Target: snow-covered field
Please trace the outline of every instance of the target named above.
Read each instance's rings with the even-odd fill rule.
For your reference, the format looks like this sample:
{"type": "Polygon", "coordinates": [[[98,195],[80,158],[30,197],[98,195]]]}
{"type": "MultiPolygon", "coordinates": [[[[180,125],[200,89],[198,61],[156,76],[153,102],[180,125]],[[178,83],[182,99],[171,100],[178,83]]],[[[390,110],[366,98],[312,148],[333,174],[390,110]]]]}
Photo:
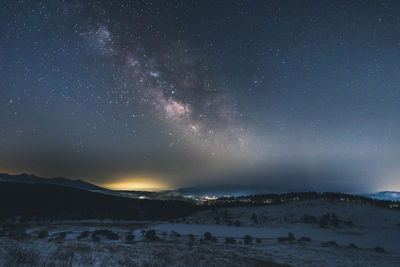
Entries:
{"type": "Polygon", "coordinates": [[[400,266],[400,212],[391,209],[374,207],[362,204],[331,202],[327,200],[311,200],[313,201],[291,202],[274,206],[226,208],[203,211],[173,223],[161,222],[98,221],[63,222],[14,226],[7,226],[0,239],[0,266],[22,266],[26,265],[47,266],[278,266],[282,265],[299,266],[400,266]],[[287,240],[279,237],[287,237],[290,231],[295,238],[287,240]],[[105,234],[93,234],[102,229],[110,230],[105,234]],[[7,231],[14,233],[14,237],[4,236],[7,231]],[[148,234],[155,230],[156,237],[148,234]],[[126,240],[133,235],[135,240],[126,240]],[[208,238],[203,234],[210,232],[208,238]]]}

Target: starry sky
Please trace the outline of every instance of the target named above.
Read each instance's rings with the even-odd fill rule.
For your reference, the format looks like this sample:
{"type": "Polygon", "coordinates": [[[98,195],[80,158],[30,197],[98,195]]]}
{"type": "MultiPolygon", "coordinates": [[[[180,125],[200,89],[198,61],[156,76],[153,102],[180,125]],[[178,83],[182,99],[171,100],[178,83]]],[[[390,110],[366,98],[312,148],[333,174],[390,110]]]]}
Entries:
{"type": "Polygon", "coordinates": [[[263,184],[274,190],[320,190],[354,192],[366,192],[387,189],[400,191],[400,1],[324,1],[264,1],[260,0],[238,1],[146,1],[55,1],[4,0],[0,4],[0,172],[17,173],[27,172],[47,177],[60,176],[83,179],[106,187],[118,189],[164,189],[203,184],[263,184]]]}

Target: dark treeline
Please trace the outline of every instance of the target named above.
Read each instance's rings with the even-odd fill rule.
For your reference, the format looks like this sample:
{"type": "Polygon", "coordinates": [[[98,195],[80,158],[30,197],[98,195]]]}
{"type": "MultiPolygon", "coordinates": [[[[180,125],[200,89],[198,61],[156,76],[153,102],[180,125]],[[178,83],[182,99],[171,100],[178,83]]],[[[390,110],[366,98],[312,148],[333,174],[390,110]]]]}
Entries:
{"type": "Polygon", "coordinates": [[[341,193],[325,192],[300,192],[296,193],[272,194],[248,195],[250,196],[231,197],[223,197],[213,200],[209,200],[201,202],[202,205],[218,207],[252,205],[250,206],[269,205],[275,205],[284,203],[290,201],[300,201],[318,199],[327,199],[332,201],[345,202],[359,203],[390,208],[400,209],[400,203],[388,200],[381,200],[369,198],[363,196],[357,195],[353,195],[341,193]]]}
{"type": "Polygon", "coordinates": [[[391,201],[373,199],[361,196],[338,193],[322,192],[324,193],[312,192],[255,195],[236,197],[224,197],[213,200],[202,201],[197,205],[189,202],[176,200],[144,200],[114,196],[67,187],[47,184],[29,184],[0,182],[0,220],[5,220],[19,218],[20,221],[53,220],[98,219],[137,220],[172,220],[179,217],[185,217],[197,211],[209,208],[244,206],[277,205],[290,201],[299,201],[315,199],[327,199],[333,201],[359,203],[391,208],[400,209],[400,203],[391,201]]]}
{"type": "Polygon", "coordinates": [[[0,220],[4,220],[19,217],[21,221],[46,220],[85,219],[112,219],[135,220],[171,220],[178,217],[186,216],[202,208],[192,203],[181,201],[143,200],[113,196],[67,187],[45,184],[29,184],[0,182],[0,220]]]}

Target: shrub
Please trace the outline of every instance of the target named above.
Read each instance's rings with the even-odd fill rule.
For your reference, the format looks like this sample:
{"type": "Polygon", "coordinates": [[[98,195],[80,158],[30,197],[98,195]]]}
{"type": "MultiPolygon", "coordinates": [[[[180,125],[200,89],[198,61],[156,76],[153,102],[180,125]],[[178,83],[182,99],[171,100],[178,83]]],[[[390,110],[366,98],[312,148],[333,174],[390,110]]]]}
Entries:
{"type": "Polygon", "coordinates": [[[243,239],[245,244],[251,244],[252,242],[252,237],[248,235],[245,235],[243,239]]]}
{"type": "Polygon", "coordinates": [[[311,238],[307,237],[301,237],[299,240],[302,242],[311,242],[312,241],[311,238]]]}
{"type": "Polygon", "coordinates": [[[252,221],[256,224],[258,224],[259,223],[257,215],[254,213],[252,215],[252,221]]]}
{"type": "Polygon", "coordinates": [[[278,237],[278,242],[283,242],[287,241],[287,237],[278,237]]]}
{"type": "Polygon", "coordinates": [[[320,220],[319,222],[319,226],[322,228],[324,228],[328,226],[329,222],[329,216],[328,214],[324,214],[320,220]]]}
{"type": "Polygon", "coordinates": [[[372,250],[379,253],[382,253],[386,252],[384,248],[379,246],[376,247],[372,250]]]}
{"type": "Polygon", "coordinates": [[[155,231],[156,230],[150,230],[146,231],[145,235],[145,239],[149,241],[155,241],[159,240],[159,239],[155,231]]]}
{"type": "Polygon", "coordinates": [[[90,232],[88,231],[85,231],[81,232],[81,233],[78,237],[78,239],[83,239],[88,237],[90,232]]]}
{"type": "Polygon", "coordinates": [[[302,222],[307,224],[318,223],[318,221],[316,217],[311,215],[306,214],[302,216],[301,219],[302,222]]]}
{"type": "Polygon", "coordinates": [[[261,239],[260,238],[256,238],[256,243],[260,244],[261,243],[261,239]]]}
{"type": "Polygon", "coordinates": [[[188,236],[190,241],[192,242],[196,239],[195,238],[193,234],[189,234],[188,236]]]}
{"type": "Polygon", "coordinates": [[[67,232],[62,232],[58,233],[58,239],[61,240],[65,239],[66,235],[67,237],[67,232]]]}
{"type": "Polygon", "coordinates": [[[211,241],[214,243],[218,243],[216,242],[218,241],[216,237],[214,237],[216,236],[212,237],[211,241]]]}
{"type": "Polygon", "coordinates": [[[7,256],[7,261],[6,266],[35,266],[39,265],[39,255],[35,253],[33,249],[26,249],[18,247],[16,247],[8,251],[7,256]]]}
{"type": "Polygon", "coordinates": [[[294,234],[290,232],[289,232],[287,237],[279,237],[278,240],[280,242],[290,241],[294,241],[295,239],[294,234]]]}
{"type": "Polygon", "coordinates": [[[338,247],[338,244],[334,241],[330,241],[322,243],[322,246],[327,247],[338,247]]]}
{"type": "Polygon", "coordinates": [[[30,235],[26,233],[24,227],[23,229],[20,225],[14,224],[5,224],[1,226],[3,227],[2,231],[0,231],[0,236],[7,236],[14,239],[24,239],[30,236],[30,235]]]}
{"type": "Polygon", "coordinates": [[[95,239],[97,238],[95,237],[103,236],[110,240],[118,240],[119,238],[118,234],[111,232],[113,231],[107,230],[96,230],[92,233],[92,237],[95,239]]]}
{"type": "Polygon", "coordinates": [[[125,242],[132,243],[134,241],[135,237],[136,236],[132,234],[128,234],[125,239],[127,241],[125,242]]]}
{"type": "Polygon", "coordinates": [[[348,246],[348,247],[354,249],[358,247],[354,244],[354,243],[350,243],[348,246]]]}
{"type": "Polygon", "coordinates": [[[205,232],[204,235],[204,240],[206,241],[210,241],[212,238],[212,236],[210,232],[205,232]]]}
{"type": "Polygon", "coordinates": [[[331,222],[333,226],[338,227],[338,219],[336,214],[334,213],[332,213],[331,216],[331,222]]]}
{"type": "Polygon", "coordinates": [[[288,234],[288,241],[294,241],[295,239],[294,234],[290,232],[288,234]]]}
{"type": "Polygon", "coordinates": [[[225,240],[225,244],[235,244],[236,242],[236,240],[234,238],[230,237],[226,237],[225,240]]]}
{"type": "Polygon", "coordinates": [[[47,238],[48,236],[49,235],[47,230],[43,230],[39,232],[38,237],[41,239],[47,238]]]}
{"type": "Polygon", "coordinates": [[[172,230],[171,233],[171,237],[174,238],[179,238],[181,235],[179,233],[172,230]]]}
{"type": "Polygon", "coordinates": [[[354,225],[355,224],[351,221],[349,220],[347,221],[342,221],[348,226],[353,227],[354,225]]]}
{"type": "Polygon", "coordinates": [[[238,227],[242,225],[241,224],[239,220],[237,220],[234,222],[234,226],[238,227]]]}
{"type": "Polygon", "coordinates": [[[12,230],[8,231],[8,237],[15,239],[20,240],[30,237],[30,235],[26,233],[24,229],[14,229],[16,230],[12,230]]]}

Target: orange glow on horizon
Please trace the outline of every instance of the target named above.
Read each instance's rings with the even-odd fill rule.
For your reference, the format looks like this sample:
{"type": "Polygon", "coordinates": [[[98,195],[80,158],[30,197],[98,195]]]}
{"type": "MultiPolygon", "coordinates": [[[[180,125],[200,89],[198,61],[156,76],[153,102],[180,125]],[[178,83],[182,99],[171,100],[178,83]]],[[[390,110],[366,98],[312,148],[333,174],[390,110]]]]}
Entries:
{"type": "Polygon", "coordinates": [[[169,186],[159,180],[159,179],[151,177],[134,177],[130,178],[123,178],[112,183],[107,183],[100,186],[113,190],[124,190],[147,191],[158,191],[171,189],[169,186]]]}

